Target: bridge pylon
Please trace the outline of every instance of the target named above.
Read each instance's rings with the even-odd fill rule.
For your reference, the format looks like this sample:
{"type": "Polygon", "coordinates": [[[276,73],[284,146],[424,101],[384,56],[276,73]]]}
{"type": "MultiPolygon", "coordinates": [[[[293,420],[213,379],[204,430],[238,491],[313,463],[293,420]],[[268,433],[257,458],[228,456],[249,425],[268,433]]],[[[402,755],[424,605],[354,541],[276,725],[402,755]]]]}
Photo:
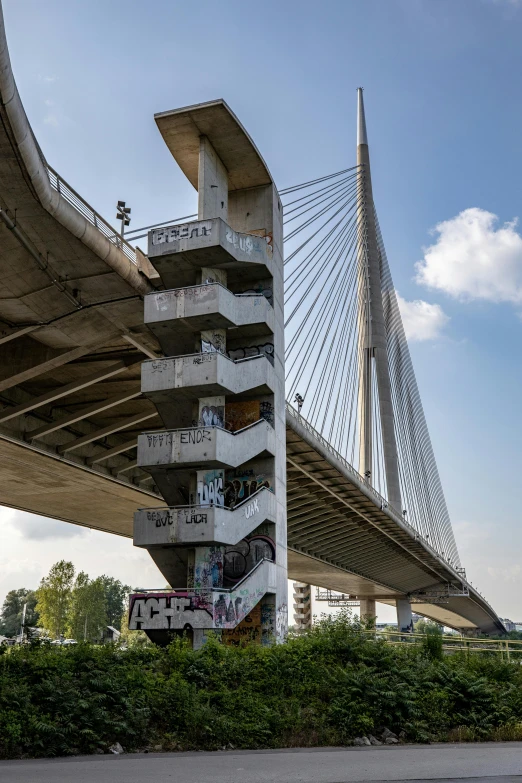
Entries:
{"type": "Polygon", "coordinates": [[[358,112],[357,157],[358,172],[357,209],[358,279],[359,291],[358,328],[362,368],[359,377],[359,401],[358,405],[359,433],[359,472],[372,484],[374,465],[373,443],[375,427],[372,419],[375,402],[379,406],[385,474],[388,501],[400,515],[402,508],[398,458],[390,375],[388,360],[386,329],[382,295],[381,262],[373,198],[369,151],[362,88],[358,88],[358,112]],[[373,400],[374,385],[377,391],[378,401],[373,400]],[[376,385],[372,382],[375,373],[376,385]]]}
{"type": "Polygon", "coordinates": [[[166,643],[176,634],[188,634],[198,648],[212,632],[230,645],[246,640],[267,644],[285,639],[287,624],[286,482],[283,301],[282,208],[276,186],[252,141],[223,100],[156,115],[156,122],[170,151],[198,193],[198,220],[154,229],[149,234],[148,256],[166,288],[145,296],[145,321],[160,343],[165,357],[142,364],[142,393],[154,403],[166,429],[142,434],[138,441],[138,466],[150,473],[168,505],[162,509],[141,509],[134,517],[134,544],[146,548],[172,588],[131,595],[129,628],[144,630],[154,642],[166,643]]]}
{"type": "MultiPolygon", "coordinates": [[[[383,299],[382,260],[379,245],[372,187],[369,149],[364,106],[363,89],[358,87],[357,143],[358,186],[357,191],[357,273],[359,295],[358,324],[359,353],[361,365],[359,375],[358,411],[359,431],[359,471],[371,486],[376,458],[374,452],[374,439],[379,428],[373,417],[378,413],[388,503],[402,516],[402,505],[395,420],[389,364],[386,325],[383,299]]],[[[399,627],[410,627],[412,618],[411,605],[407,599],[398,599],[397,606],[399,627]]],[[[361,615],[375,616],[375,601],[366,601],[361,602],[361,615]]]]}

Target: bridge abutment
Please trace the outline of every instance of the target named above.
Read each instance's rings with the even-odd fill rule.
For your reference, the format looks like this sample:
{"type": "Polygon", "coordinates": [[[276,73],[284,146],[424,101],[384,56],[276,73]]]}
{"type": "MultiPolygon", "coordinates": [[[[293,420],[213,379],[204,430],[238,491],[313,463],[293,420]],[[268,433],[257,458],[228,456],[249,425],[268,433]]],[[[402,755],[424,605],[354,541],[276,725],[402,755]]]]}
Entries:
{"type": "Polygon", "coordinates": [[[157,123],[171,152],[198,192],[198,221],[153,230],[149,235],[149,257],[167,290],[154,292],[145,298],[145,321],[157,338],[166,357],[143,363],[142,392],[155,404],[167,430],[144,433],[138,440],[138,465],[152,475],[168,507],[140,511],[135,515],[134,544],[147,549],[172,589],[131,595],[130,627],[145,630],[152,640],[165,644],[175,634],[186,633],[199,648],[212,633],[231,645],[251,640],[262,644],[285,639],[287,626],[286,468],[284,373],[282,211],[277,191],[257,150],[226,104],[220,101],[156,116],[157,123]]]}

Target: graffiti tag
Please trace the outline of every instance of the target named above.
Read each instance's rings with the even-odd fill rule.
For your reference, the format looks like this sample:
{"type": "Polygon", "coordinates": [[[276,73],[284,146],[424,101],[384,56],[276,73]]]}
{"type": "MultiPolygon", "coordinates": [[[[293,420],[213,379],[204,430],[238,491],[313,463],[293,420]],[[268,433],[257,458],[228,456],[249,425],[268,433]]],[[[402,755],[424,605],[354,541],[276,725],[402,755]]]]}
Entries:
{"type": "Polygon", "coordinates": [[[168,243],[176,242],[183,239],[192,239],[201,236],[207,236],[211,235],[212,227],[212,222],[209,220],[191,223],[181,224],[175,226],[159,229],[152,231],[152,245],[158,245],[168,243]]]}

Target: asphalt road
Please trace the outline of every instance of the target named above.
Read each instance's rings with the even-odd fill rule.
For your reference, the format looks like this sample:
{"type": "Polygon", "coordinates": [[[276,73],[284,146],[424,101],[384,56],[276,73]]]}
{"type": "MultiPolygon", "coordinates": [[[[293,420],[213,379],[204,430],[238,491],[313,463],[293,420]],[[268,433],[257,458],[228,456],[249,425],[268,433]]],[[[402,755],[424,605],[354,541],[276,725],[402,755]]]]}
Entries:
{"type": "Polygon", "coordinates": [[[477,744],[313,749],[270,751],[233,751],[217,752],[133,754],[79,757],[50,760],[21,760],[0,762],[0,783],[208,783],[316,783],[355,783],[359,781],[464,781],[471,783],[522,783],[522,742],[477,744]]]}

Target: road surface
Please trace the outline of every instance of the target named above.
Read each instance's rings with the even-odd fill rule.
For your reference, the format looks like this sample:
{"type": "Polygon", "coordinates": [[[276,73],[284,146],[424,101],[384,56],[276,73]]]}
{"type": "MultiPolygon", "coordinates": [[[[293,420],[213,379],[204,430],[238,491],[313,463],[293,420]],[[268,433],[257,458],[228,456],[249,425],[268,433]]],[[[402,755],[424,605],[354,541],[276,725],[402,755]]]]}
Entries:
{"type": "Polygon", "coordinates": [[[266,783],[356,783],[360,781],[465,781],[469,783],[522,783],[522,742],[415,746],[310,749],[267,751],[243,751],[133,754],[78,757],[60,759],[0,761],[0,782],[7,783],[171,783],[266,783]]]}

